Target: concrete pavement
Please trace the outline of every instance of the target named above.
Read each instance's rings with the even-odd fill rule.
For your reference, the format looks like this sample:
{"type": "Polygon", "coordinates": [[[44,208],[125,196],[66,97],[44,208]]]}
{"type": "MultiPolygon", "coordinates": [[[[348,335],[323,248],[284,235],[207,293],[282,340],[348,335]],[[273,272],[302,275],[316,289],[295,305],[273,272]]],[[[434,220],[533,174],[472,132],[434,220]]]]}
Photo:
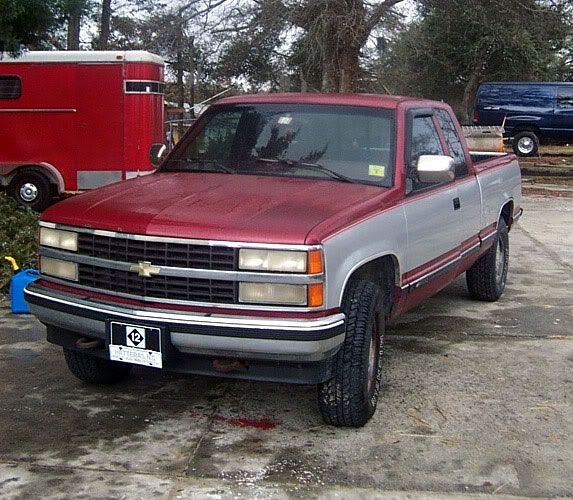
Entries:
{"type": "Polygon", "coordinates": [[[510,234],[511,256],[507,291],[499,303],[472,302],[461,279],[404,317],[388,331],[382,394],[377,414],[364,429],[337,429],[323,425],[316,407],[316,388],[167,375],[139,368],[126,383],[109,387],[88,387],[67,372],[61,350],[44,342],[45,329],[30,316],[14,316],[0,308],[0,495],[4,498],[54,497],[125,498],[288,498],[297,496],[339,498],[436,498],[470,496],[569,496],[573,494],[573,426],[572,397],[573,325],[573,201],[572,197],[532,196],[525,198],[525,215],[510,234]]]}

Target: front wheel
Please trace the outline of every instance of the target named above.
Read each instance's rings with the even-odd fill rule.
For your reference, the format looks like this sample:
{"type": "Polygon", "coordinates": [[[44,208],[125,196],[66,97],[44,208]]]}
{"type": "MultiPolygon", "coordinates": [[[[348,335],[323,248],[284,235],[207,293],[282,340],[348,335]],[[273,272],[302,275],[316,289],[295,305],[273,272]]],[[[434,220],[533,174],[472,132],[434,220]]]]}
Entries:
{"type": "Polygon", "coordinates": [[[381,373],[382,347],[384,331],[384,312],[381,290],[376,284],[366,281],[360,281],[351,285],[345,296],[342,309],[346,316],[346,335],[344,343],[333,360],[333,378],[318,386],[318,397],[320,410],[325,423],[341,427],[360,427],[366,424],[373,415],[376,409],[380,387],[381,373]]]}
{"type": "Polygon", "coordinates": [[[471,296],[479,300],[492,302],[498,300],[501,296],[505,288],[508,270],[509,258],[509,243],[508,228],[504,219],[499,219],[496,240],[490,249],[473,264],[471,268],[466,271],[466,282],[471,296]]]}
{"type": "Polygon", "coordinates": [[[91,384],[110,384],[120,382],[128,376],[131,370],[132,366],[128,364],[107,360],[69,349],[64,348],[64,354],[67,365],[72,374],[84,382],[91,384]]]}

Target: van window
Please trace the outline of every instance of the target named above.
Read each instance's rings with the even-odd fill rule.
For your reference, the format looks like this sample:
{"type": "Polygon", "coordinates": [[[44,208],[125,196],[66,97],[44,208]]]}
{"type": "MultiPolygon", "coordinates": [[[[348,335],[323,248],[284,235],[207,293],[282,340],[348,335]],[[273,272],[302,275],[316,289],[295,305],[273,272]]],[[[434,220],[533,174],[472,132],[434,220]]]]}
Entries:
{"type": "Polygon", "coordinates": [[[573,108],[573,86],[569,87],[560,87],[558,91],[557,99],[557,103],[558,107],[565,108],[573,108]]]}
{"type": "Polygon", "coordinates": [[[0,75],[0,99],[18,99],[21,95],[21,80],[18,76],[14,76],[0,75]]]}
{"type": "Polygon", "coordinates": [[[435,113],[442,129],[448,146],[450,156],[454,157],[455,172],[456,178],[464,176],[468,173],[463,147],[462,145],[454,124],[448,112],[443,109],[435,109],[435,113]]]}
{"type": "Polygon", "coordinates": [[[479,103],[480,107],[493,106],[498,106],[516,108],[532,108],[553,107],[553,101],[556,89],[555,86],[550,85],[528,84],[489,84],[481,87],[479,94],[479,103]]]}

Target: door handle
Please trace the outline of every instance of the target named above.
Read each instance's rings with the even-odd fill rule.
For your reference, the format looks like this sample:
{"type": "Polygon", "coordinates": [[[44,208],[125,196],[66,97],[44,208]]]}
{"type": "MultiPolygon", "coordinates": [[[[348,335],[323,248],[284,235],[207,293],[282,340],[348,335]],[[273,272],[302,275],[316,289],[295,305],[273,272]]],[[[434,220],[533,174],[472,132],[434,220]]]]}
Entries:
{"type": "Polygon", "coordinates": [[[453,199],[453,202],[454,210],[459,210],[461,207],[461,205],[459,197],[457,197],[453,199]]]}
{"type": "Polygon", "coordinates": [[[499,106],[486,106],[482,109],[487,110],[499,110],[502,108],[499,106]]]}

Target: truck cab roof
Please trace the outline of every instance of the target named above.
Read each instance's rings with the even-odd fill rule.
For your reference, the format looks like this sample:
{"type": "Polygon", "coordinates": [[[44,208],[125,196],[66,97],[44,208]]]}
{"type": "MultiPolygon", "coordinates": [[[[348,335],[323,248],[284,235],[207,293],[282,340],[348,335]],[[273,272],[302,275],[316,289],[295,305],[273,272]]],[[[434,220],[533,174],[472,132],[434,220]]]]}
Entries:
{"type": "Polygon", "coordinates": [[[390,109],[396,109],[399,104],[412,101],[422,104],[429,101],[409,97],[369,94],[350,94],[330,93],[326,94],[310,93],[270,93],[268,94],[244,95],[223,98],[216,103],[219,104],[259,104],[270,103],[314,104],[376,107],[390,109]]]}

